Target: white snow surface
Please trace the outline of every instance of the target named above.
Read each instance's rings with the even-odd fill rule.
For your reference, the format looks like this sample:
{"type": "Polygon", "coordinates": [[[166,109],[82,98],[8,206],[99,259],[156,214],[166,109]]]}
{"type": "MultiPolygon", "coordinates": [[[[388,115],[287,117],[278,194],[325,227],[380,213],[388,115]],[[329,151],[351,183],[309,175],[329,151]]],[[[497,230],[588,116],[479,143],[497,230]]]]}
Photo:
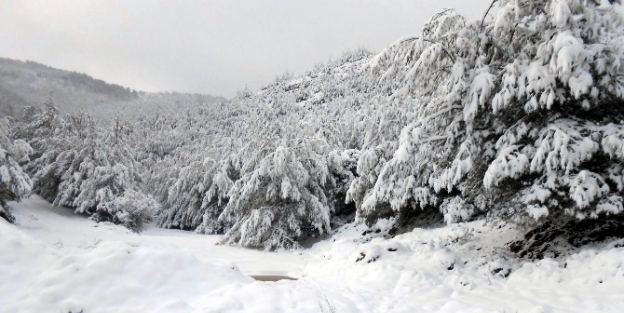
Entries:
{"type": "Polygon", "coordinates": [[[413,312],[624,312],[624,240],[598,244],[573,251],[562,257],[531,262],[521,261],[512,256],[505,246],[520,237],[521,231],[509,224],[480,222],[462,223],[434,229],[418,229],[391,239],[382,238],[387,229],[382,220],[373,230],[380,229],[379,233],[362,234],[367,228],[363,226],[345,225],[329,238],[306,250],[274,253],[215,245],[218,237],[180,231],[151,228],[138,235],[119,226],[91,221],[67,209],[54,207],[40,198],[32,197],[20,203],[11,203],[17,220],[14,226],[0,219],[0,312],[59,312],[63,313],[128,312],[413,312]],[[296,281],[260,282],[250,278],[250,274],[270,274],[297,277],[296,281]]]}

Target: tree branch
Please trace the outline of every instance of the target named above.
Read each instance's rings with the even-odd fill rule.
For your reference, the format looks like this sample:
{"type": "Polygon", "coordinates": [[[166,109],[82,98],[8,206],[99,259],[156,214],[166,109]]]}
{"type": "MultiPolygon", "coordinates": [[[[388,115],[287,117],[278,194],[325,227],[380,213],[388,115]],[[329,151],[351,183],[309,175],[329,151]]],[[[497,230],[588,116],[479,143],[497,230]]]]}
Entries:
{"type": "Polygon", "coordinates": [[[490,4],[483,17],[481,23],[481,28],[483,28],[485,20],[490,11],[493,7],[496,2],[498,2],[498,0],[493,0],[490,4]]]}

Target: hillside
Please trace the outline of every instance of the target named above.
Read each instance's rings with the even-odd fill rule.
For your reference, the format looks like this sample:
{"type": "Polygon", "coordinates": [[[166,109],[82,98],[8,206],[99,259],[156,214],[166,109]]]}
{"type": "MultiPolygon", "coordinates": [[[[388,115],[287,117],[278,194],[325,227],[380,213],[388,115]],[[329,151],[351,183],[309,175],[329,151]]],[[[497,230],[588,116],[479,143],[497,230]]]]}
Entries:
{"type": "MultiPolygon", "coordinates": [[[[151,115],[99,130],[89,118],[56,119],[53,108],[33,113],[14,131],[15,137],[31,144],[35,151],[25,168],[34,179],[34,191],[56,205],[74,208],[76,212],[140,229],[144,221],[153,219],[162,227],[225,235],[221,243],[264,249],[299,248],[326,236],[337,226],[353,221],[373,226],[379,219],[392,219],[394,235],[417,227],[448,224],[486,218],[500,219],[534,227],[568,228],[587,219],[584,232],[607,221],[616,229],[624,228],[619,216],[624,211],[622,167],[620,163],[624,112],[619,104],[624,94],[619,48],[622,38],[621,16],[613,10],[577,3],[572,7],[548,2],[522,7],[524,28],[516,34],[516,15],[503,10],[521,10],[501,2],[495,18],[471,22],[450,8],[429,19],[418,36],[400,39],[376,55],[362,50],[350,52],[296,77],[286,74],[256,93],[245,89],[229,101],[187,110],[166,110],[181,105],[171,99],[151,115]],[[592,22],[576,23],[569,10],[592,17],[592,22]],[[509,46],[507,32],[518,36],[509,46]]],[[[138,102],[143,96],[113,85],[107,88],[119,101],[138,102]]],[[[527,254],[543,255],[539,247],[517,248],[527,254]]],[[[150,109],[158,106],[153,97],[147,97],[150,109]]]]}
{"type": "Polygon", "coordinates": [[[51,100],[58,109],[64,114],[84,111],[107,120],[117,115],[129,118],[156,111],[167,112],[199,106],[203,104],[224,101],[224,98],[195,94],[171,93],[153,93],[138,91],[93,78],[85,74],[57,69],[31,61],[23,61],[0,58],[0,114],[19,117],[22,108],[29,105],[39,105],[51,100]]]}
{"type": "Polygon", "coordinates": [[[29,109],[21,120],[0,118],[0,261],[0,306],[12,311],[123,312],[623,312],[624,273],[624,19],[613,7],[621,1],[494,0],[484,18],[471,21],[449,8],[432,17],[416,36],[402,38],[376,54],[361,50],[350,52],[299,75],[285,74],[258,91],[242,90],[231,100],[206,102],[203,96],[142,93],[34,64],[9,62],[6,97],[25,100],[55,89],[61,97],[29,109]],[[299,279],[262,283],[247,276],[264,272],[267,276],[299,279]],[[117,111],[124,115],[111,120],[117,111]]]}

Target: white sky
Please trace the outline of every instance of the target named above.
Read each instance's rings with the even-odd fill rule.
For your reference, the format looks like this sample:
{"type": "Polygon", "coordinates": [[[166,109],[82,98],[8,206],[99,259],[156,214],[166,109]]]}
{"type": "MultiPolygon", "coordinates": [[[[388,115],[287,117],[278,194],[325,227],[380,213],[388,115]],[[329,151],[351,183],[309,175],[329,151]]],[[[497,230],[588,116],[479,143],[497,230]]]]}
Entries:
{"type": "Polygon", "coordinates": [[[416,35],[424,22],[432,15],[447,7],[452,7],[470,18],[479,18],[486,8],[490,0],[216,0],[203,1],[195,0],[162,1],[150,0],[65,0],[0,0],[0,56],[23,60],[31,60],[58,68],[83,72],[100,79],[145,91],[172,91],[204,93],[229,97],[246,86],[254,90],[273,81],[276,76],[288,71],[298,74],[347,50],[364,47],[375,52],[404,35],[416,35]]]}

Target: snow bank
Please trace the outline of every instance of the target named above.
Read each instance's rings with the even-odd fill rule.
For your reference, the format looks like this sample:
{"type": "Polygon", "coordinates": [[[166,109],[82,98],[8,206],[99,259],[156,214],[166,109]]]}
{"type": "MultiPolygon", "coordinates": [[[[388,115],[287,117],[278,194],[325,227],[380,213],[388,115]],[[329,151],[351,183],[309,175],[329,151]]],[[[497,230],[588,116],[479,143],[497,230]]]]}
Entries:
{"type": "Polygon", "coordinates": [[[462,223],[435,229],[420,229],[386,240],[387,226],[379,222],[372,230],[362,226],[344,225],[330,238],[305,251],[272,253],[214,245],[215,237],[171,230],[149,229],[139,236],[119,226],[63,215],[70,211],[46,207],[42,200],[35,198],[19,204],[15,210],[18,226],[0,220],[0,312],[84,312],[285,312],[390,313],[407,312],[622,312],[624,305],[624,240],[594,245],[558,258],[527,262],[515,258],[506,246],[524,233],[509,224],[462,223]],[[257,282],[246,274],[251,272],[299,276],[297,281],[257,282]]]}
{"type": "Polygon", "coordinates": [[[13,293],[9,296],[0,298],[0,306],[10,312],[189,312],[192,300],[225,285],[253,282],[251,278],[241,273],[237,268],[218,266],[203,262],[192,254],[132,246],[123,242],[102,242],[86,252],[75,252],[64,255],[48,249],[21,234],[14,227],[3,222],[0,228],[1,235],[0,251],[7,252],[2,254],[0,271],[3,278],[0,283],[0,288],[4,297],[6,290],[13,293]]]}
{"type": "Polygon", "coordinates": [[[505,224],[488,224],[481,221],[453,225],[436,229],[418,229],[391,239],[383,239],[384,231],[363,236],[364,226],[347,226],[331,239],[314,247],[322,261],[311,262],[304,271],[306,275],[303,281],[308,280],[322,286],[329,299],[336,302],[337,312],[621,312],[624,308],[624,248],[622,243],[605,244],[577,251],[566,257],[530,262],[516,259],[506,247],[508,243],[517,239],[522,232],[511,225],[505,224]],[[345,308],[339,303],[352,303],[345,308]]]}
{"type": "Polygon", "coordinates": [[[56,308],[70,312],[93,312],[145,312],[152,311],[175,312],[186,312],[189,307],[188,301],[198,296],[225,285],[237,282],[249,282],[250,278],[242,274],[235,268],[225,268],[203,263],[192,255],[153,250],[149,248],[136,248],[123,243],[101,243],[89,253],[65,256],[61,257],[35,279],[28,287],[25,295],[18,300],[21,307],[34,312],[42,312],[56,308]]]}

